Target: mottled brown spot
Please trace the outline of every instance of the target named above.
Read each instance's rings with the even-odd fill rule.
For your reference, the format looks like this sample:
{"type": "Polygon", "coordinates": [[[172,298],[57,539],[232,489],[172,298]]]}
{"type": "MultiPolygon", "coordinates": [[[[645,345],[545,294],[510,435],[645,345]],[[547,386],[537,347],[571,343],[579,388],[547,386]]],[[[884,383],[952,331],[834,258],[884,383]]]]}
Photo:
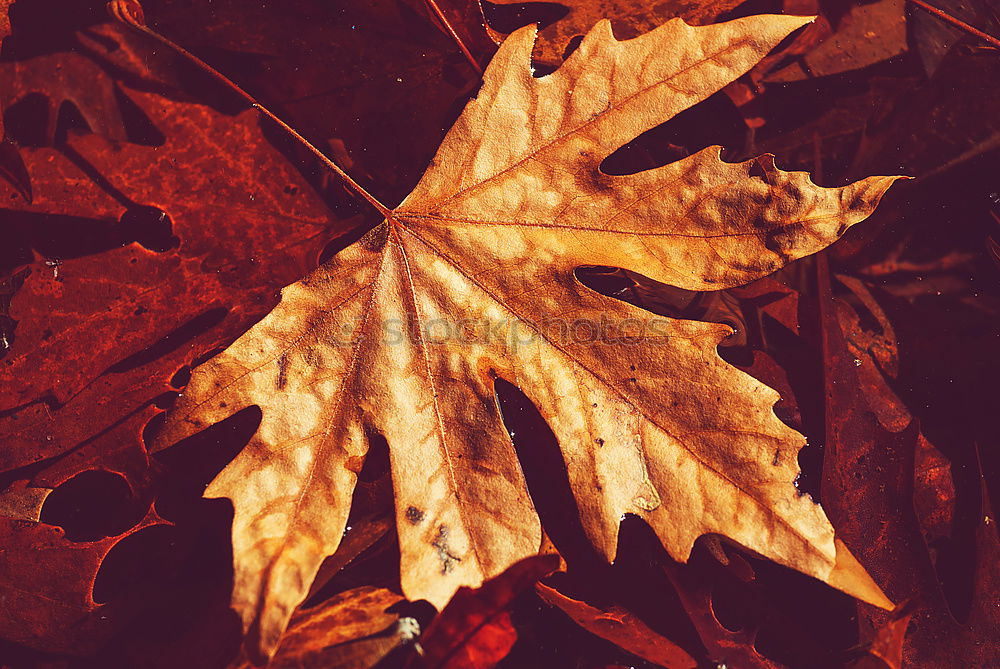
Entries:
{"type": "Polygon", "coordinates": [[[405,512],[406,519],[412,524],[418,524],[424,519],[425,513],[421,510],[413,506],[409,506],[405,512]]]}
{"type": "Polygon", "coordinates": [[[461,562],[461,558],[451,553],[447,540],[449,533],[449,527],[442,525],[438,528],[438,533],[431,545],[437,550],[438,557],[442,564],[441,573],[443,575],[450,573],[454,568],[456,562],[461,562]]]}
{"type": "Polygon", "coordinates": [[[278,376],[276,382],[276,388],[282,391],[287,384],[287,369],[288,365],[287,356],[284,352],[277,360],[278,372],[278,376]]]}

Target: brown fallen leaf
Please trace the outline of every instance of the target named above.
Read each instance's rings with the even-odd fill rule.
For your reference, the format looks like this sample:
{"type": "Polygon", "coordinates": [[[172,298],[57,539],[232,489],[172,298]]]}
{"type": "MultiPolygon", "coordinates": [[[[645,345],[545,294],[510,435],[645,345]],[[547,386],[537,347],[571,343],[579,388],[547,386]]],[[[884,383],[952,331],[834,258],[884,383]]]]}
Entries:
{"type": "Polygon", "coordinates": [[[673,669],[694,667],[698,664],[688,653],[675,643],[653,631],[635,615],[624,609],[616,606],[604,610],[565,596],[557,590],[543,584],[538,584],[535,589],[540,598],[550,604],[559,608],[584,629],[621,647],[639,657],[667,668],[673,669]]]}
{"type": "Polygon", "coordinates": [[[508,655],[518,636],[509,611],[516,598],[542,578],[558,567],[560,560],[556,555],[540,555],[520,561],[476,589],[460,588],[447,606],[430,624],[420,640],[420,652],[409,657],[404,669],[490,669],[508,655]]]}
{"type": "Polygon", "coordinates": [[[808,18],[756,16],[696,29],[677,19],[633,40],[617,42],[606,20],[597,24],[559,71],[534,79],[529,65],[536,29],[522,28],[506,40],[484,75],[483,87],[452,128],[416,189],[378,227],[299,283],[286,288],[277,308],[228,349],[198,368],[158,438],[161,446],[190,435],[248,405],[260,405],[264,417],[253,440],[207,489],[206,496],[233,499],[234,603],[259,653],[269,655],[324,559],[338,548],[371,430],[389,441],[404,596],[443,606],[460,586],[475,586],[540,548],[541,528],[493,394],[497,377],[515,383],[534,401],[558,438],[587,535],[608,560],[614,559],[620,519],[630,512],[649,522],[673,558],[685,562],[697,536],[720,533],[758,553],[882,607],[892,606],[835,535],[822,509],[793,488],[802,437],[774,417],[777,393],[721,360],[715,348],[731,331],[724,325],[663,318],[592,292],[573,277],[581,264],[635,268],[656,281],[691,290],[714,290],[746,283],[825,247],[870,213],[895,177],[873,177],[842,188],[817,188],[805,173],[780,171],[769,157],[728,165],[715,146],[671,164],[634,175],[610,176],[599,171],[600,160],[629,140],[708,96],[743,73],[808,18]]]}
{"type": "Polygon", "coordinates": [[[54,465],[59,472],[32,482],[53,487],[91,465],[122,473],[136,485],[146,469],[146,456],[137,435],[152,415],[149,402],[167,390],[175,371],[208,350],[227,344],[272,307],[277,289],[312,268],[324,243],[342,232],[324,204],[276,150],[260,142],[261,129],[253,111],[229,118],[205,106],[174,102],[154,94],[128,90],[128,99],[171,138],[158,148],[113,141],[96,134],[73,133],[60,148],[23,148],[35,188],[30,206],[13,197],[13,190],[0,181],[0,196],[12,206],[0,208],[8,227],[0,259],[16,267],[27,261],[24,277],[9,300],[9,317],[18,324],[6,343],[5,378],[0,387],[0,471],[22,467],[83,447],[91,452],[54,465]],[[248,148],[231,154],[214,150],[215,142],[248,148]],[[213,165],[203,176],[195,165],[213,165]],[[127,449],[124,460],[113,454],[127,449]]]}
{"type": "Polygon", "coordinates": [[[835,22],[836,28],[830,37],[795,61],[767,74],[765,78],[766,82],[785,82],[832,75],[869,66],[899,56],[907,51],[905,0],[877,0],[869,3],[848,4],[843,10],[847,12],[835,22]]]}
{"type": "Polygon", "coordinates": [[[131,593],[114,602],[98,603],[93,599],[93,583],[103,560],[115,545],[126,537],[142,529],[163,522],[151,511],[142,521],[122,535],[93,542],[79,542],[68,540],[62,528],[29,520],[0,517],[0,603],[0,634],[5,640],[47,652],[84,656],[98,648],[136,612],[135,601],[142,593],[131,593]]]}
{"type": "MultiPolygon", "coordinates": [[[[297,612],[293,617],[277,651],[268,666],[272,669],[293,669],[301,667],[323,667],[327,669],[360,669],[373,666],[385,655],[402,642],[402,638],[394,629],[400,617],[386,610],[402,600],[401,596],[386,589],[363,586],[336,595],[317,607],[297,612]]],[[[248,661],[242,660],[232,665],[232,669],[252,669],[254,665],[248,661]]]]}

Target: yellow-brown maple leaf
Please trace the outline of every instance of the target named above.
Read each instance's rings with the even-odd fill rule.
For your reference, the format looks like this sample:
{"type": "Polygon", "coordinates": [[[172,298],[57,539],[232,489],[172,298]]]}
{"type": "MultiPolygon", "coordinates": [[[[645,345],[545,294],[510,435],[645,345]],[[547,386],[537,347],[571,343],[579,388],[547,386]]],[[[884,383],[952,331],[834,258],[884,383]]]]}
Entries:
{"type": "Polygon", "coordinates": [[[619,522],[625,512],[645,518],[674,558],[685,561],[697,536],[712,532],[873,603],[889,603],[839,541],[821,508],[793,488],[802,437],[773,416],[777,393],[721,360],[715,347],[731,330],[718,324],[665,319],[593,292],[574,279],[574,268],[587,264],[631,268],[661,282],[691,290],[715,290],[748,282],[823,248],[870,213],[894,178],[876,176],[839,189],[817,188],[806,174],[778,171],[768,159],[727,165],[716,146],[664,167],[622,177],[601,173],[600,161],[629,140],[705,98],[743,73],[808,18],[757,16],[696,29],[677,19],[633,40],[618,42],[606,20],[597,24],[561,69],[534,79],[529,62],[536,29],[522,28],[505,41],[485,74],[482,89],[452,128],[417,187],[377,228],[300,282],[286,288],[274,311],[220,355],[197,369],[159,439],[168,444],[249,405],[260,405],[263,421],[249,445],[208,487],[207,496],[233,500],[234,604],[265,655],[271,652],[322,562],[340,543],[370,429],[384,434],[389,444],[405,596],[443,606],[460,585],[475,586],[540,548],[540,524],[494,397],[496,376],[516,384],[535,402],[558,438],[586,532],[607,559],[614,559],[619,522]]]}

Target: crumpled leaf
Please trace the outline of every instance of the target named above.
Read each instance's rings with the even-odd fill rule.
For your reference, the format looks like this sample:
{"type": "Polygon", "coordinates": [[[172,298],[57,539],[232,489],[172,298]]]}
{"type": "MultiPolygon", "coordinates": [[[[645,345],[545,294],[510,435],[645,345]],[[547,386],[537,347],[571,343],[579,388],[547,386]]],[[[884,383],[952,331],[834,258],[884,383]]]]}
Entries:
{"type": "Polygon", "coordinates": [[[731,329],[717,324],[650,318],[647,311],[602,297],[577,282],[572,271],[583,264],[633,268],[655,280],[689,290],[712,290],[743,284],[824,247],[869,215],[894,177],[873,177],[842,188],[820,189],[803,173],[782,172],[767,158],[730,165],[719,160],[717,146],[639,175],[609,176],[599,171],[600,161],[627,141],[708,96],[741,74],[808,18],[759,16],[694,29],[678,19],[634,40],[616,42],[607,21],[599,22],[559,71],[538,79],[530,73],[534,27],[518,30],[504,43],[485,74],[482,89],[456,122],[416,189],[378,227],[302,281],[285,289],[279,307],[227,350],[198,368],[158,440],[169,444],[252,404],[262,407],[262,423],[246,449],[211,483],[205,494],[234,500],[234,605],[264,655],[269,654],[326,555],[337,550],[370,431],[382,432],[389,444],[404,595],[442,607],[460,585],[475,586],[540,548],[540,526],[494,398],[494,378],[515,382],[536,404],[558,438],[586,533],[606,559],[614,559],[620,518],[630,512],[649,522],[673,558],[685,561],[698,535],[723,533],[749,549],[883,607],[891,604],[839,541],[821,508],[793,488],[802,437],[774,417],[775,392],[719,359],[715,348],[731,329]],[[575,322],[594,329],[595,336],[581,334],[575,322]]]}

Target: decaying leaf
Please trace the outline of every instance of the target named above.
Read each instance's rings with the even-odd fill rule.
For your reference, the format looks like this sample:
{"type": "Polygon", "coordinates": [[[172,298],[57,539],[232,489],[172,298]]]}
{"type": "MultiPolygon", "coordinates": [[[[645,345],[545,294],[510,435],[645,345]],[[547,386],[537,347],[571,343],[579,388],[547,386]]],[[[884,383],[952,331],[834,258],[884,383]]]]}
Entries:
{"type": "MultiPolygon", "coordinates": [[[[316,608],[296,612],[276,654],[269,665],[273,669],[292,669],[311,666],[320,666],[330,669],[359,669],[373,666],[390,651],[401,643],[401,637],[396,628],[399,616],[386,611],[403,598],[387,589],[363,586],[340,593],[316,608]]],[[[251,669],[254,665],[247,661],[239,661],[231,669],[251,669]]]]}
{"type": "Polygon", "coordinates": [[[532,557],[517,563],[476,589],[460,588],[444,610],[434,619],[420,639],[421,649],[419,655],[411,656],[404,669],[491,669],[508,655],[517,639],[517,632],[513,625],[509,611],[516,597],[559,566],[559,557],[551,554],[532,557]]]}
{"type": "Polygon", "coordinates": [[[686,561],[696,538],[709,532],[725,535],[754,551],[882,607],[891,605],[839,540],[821,508],[793,488],[802,437],[774,417],[777,393],[721,360],[715,348],[732,330],[723,325],[663,318],[592,292],[573,277],[581,264],[631,268],[661,282],[688,290],[714,290],[746,283],[823,248],[870,214],[894,177],[873,177],[839,189],[817,188],[805,173],[782,172],[767,157],[731,165],[720,160],[718,146],[639,175],[611,176],[599,171],[601,160],[629,140],[708,96],[742,74],[808,18],[756,16],[696,29],[677,19],[633,40],[617,42],[606,20],[597,24],[560,70],[535,79],[529,66],[536,29],[522,28],[505,41],[485,73],[482,89],[456,122],[416,189],[378,227],[300,282],[286,288],[275,310],[223,353],[199,367],[158,439],[169,444],[250,405],[261,406],[263,417],[255,437],[205,492],[234,501],[234,604],[262,654],[270,654],[326,555],[335,552],[344,529],[352,491],[373,431],[389,443],[404,595],[442,607],[460,586],[474,586],[540,549],[541,528],[493,394],[498,376],[519,386],[536,404],[558,438],[584,527],[595,546],[611,561],[622,515],[634,513],[650,524],[674,559],[686,561]]]}
{"type": "Polygon", "coordinates": [[[561,609],[579,625],[590,632],[615,644],[642,658],[669,669],[689,668],[697,666],[695,660],[678,645],[653,631],[635,615],[626,610],[616,606],[605,610],[565,596],[557,590],[540,583],[535,589],[542,600],[561,609]]]}

